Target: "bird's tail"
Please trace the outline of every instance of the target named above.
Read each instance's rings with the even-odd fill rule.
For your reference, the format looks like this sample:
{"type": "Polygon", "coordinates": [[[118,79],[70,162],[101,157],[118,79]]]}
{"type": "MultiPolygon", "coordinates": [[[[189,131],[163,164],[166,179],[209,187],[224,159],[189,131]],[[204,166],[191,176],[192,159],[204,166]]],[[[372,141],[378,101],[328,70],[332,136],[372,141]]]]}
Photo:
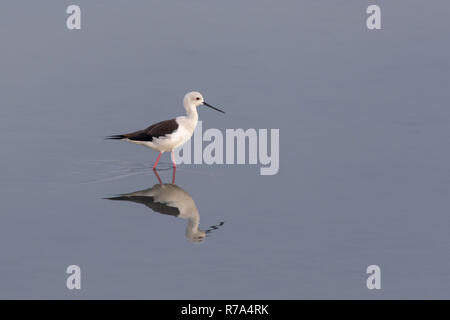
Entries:
{"type": "Polygon", "coordinates": [[[125,196],[119,195],[121,196],[117,196],[104,198],[102,199],[109,200],[130,200],[130,198],[125,196]]]}
{"type": "Polygon", "coordinates": [[[112,135],[105,138],[105,139],[120,140],[125,138],[125,136],[123,135],[112,135]]]}

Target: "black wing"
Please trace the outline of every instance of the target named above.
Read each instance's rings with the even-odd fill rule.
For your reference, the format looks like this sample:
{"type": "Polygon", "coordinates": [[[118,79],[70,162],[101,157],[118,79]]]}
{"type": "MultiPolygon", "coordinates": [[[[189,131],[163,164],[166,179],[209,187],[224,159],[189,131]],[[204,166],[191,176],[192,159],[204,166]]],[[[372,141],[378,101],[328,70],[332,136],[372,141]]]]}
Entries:
{"type": "Polygon", "coordinates": [[[165,203],[155,202],[153,197],[143,196],[120,196],[116,197],[107,198],[105,199],[112,200],[116,200],[129,201],[137,203],[143,204],[154,211],[162,214],[169,215],[177,217],[180,213],[180,210],[176,207],[169,206],[165,203]]]}
{"type": "Polygon", "coordinates": [[[137,141],[151,141],[156,138],[170,134],[177,130],[179,126],[175,119],[168,120],[162,121],[151,126],[143,130],[138,131],[126,134],[118,135],[114,135],[107,138],[110,139],[116,139],[118,140],[123,139],[127,139],[137,141]]]}

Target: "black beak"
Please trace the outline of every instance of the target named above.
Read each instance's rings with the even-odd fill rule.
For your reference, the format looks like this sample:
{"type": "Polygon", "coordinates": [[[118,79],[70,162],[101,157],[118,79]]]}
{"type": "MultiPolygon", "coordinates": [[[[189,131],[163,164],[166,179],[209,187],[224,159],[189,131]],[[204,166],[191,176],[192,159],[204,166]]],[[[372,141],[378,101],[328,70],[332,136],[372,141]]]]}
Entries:
{"type": "Polygon", "coordinates": [[[215,107],[214,107],[211,105],[205,102],[203,102],[203,105],[208,106],[208,107],[213,109],[219,112],[224,113],[225,113],[225,112],[215,107]]]}

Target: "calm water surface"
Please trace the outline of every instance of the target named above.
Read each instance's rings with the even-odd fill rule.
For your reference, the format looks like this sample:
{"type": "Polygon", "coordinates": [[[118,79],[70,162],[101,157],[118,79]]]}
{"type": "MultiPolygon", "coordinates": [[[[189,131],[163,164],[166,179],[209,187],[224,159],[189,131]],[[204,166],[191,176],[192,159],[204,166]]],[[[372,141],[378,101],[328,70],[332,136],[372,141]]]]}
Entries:
{"type": "MultiPolygon", "coordinates": [[[[450,44],[448,40],[450,5],[447,1],[434,1],[431,7],[420,1],[376,1],[382,8],[383,30],[370,32],[365,27],[366,1],[281,1],[225,2],[77,1],[82,9],[82,31],[68,31],[65,27],[67,1],[3,1],[0,12],[0,95],[0,169],[0,298],[268,298],[450,298],[450,220],[449,209],[450,171],[450,115],[449,100],[450,44]],[[260,176],[258,165],[181,165],[177,171],[175,192],[191,198],[197,208],[200,230],[212,230],[201,242],[189,241],[189,220],[165,214],[152,201],[112,201],[105,198],[159,187],[151,168],[157,154],[145,148],[121,142],[103,140],[104,136],[141,129],[155,122],[183,114],[181,101],[185,91],[200,90],[208,102],[225,110],[225,115],[205,109],[199,111],[204,128],[280,128],[280,172],[273,176],[260,176]],[[82,290],[76,292],[65,289],[67,265],[78,264],[82,271],[82,290]],[[366,268],[375,263],[382,269],[382,290],[374,292],[366,289],[366,268]]],[[[170,158],[166,154],[162,161],[160,175],[165,184],[171,182],[170,158]]]]}

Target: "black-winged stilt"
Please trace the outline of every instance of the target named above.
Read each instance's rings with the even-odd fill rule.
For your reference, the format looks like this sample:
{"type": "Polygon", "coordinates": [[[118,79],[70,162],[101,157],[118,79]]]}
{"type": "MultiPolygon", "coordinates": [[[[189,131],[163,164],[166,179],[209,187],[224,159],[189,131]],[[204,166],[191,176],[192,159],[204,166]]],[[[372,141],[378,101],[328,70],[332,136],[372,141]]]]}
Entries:
{"type": "MultiPolygon", "coordinates": [[[[206,236],[212,231],[217,229],[224,224],[224,222],[220,222],[206,230],[201,230],[199,227],[200,217],[198,209],[192,197],[185,190],[174,184],[164,184],[161,182],[150,188],[130,193],[122,194],[115,197],[105,198],[109,200],[119,200],[140,203],[146,206],[154,211],[162,214],[184,219],[188,220],[187,224],[185,234],[188,239],[195,243],[200,243],[204,241],[206,236]]],[[[161,181],[156,170],[155,172],[159,181],[161,181]]]]}
{"type": "Polygon", "coordinates": [[[170,152],[174,170],[176,167],[174,149],[182,145],[190,139],[194,131],[198,121],[197,107],[203,105],[225,114],[225,112],[205,102],[203,97],[199,92],[193,91],[188,93],[184,96],[183,103],[187,115],[178,117],[170,120],[166,120],[152,125],[145,129],[126,134],[115,135],[107,137],[107,139],[124,140],[136,144],[145,146],[160,152],[153,166],[153,170],[155,170],[163,152],[170,152]]]}

